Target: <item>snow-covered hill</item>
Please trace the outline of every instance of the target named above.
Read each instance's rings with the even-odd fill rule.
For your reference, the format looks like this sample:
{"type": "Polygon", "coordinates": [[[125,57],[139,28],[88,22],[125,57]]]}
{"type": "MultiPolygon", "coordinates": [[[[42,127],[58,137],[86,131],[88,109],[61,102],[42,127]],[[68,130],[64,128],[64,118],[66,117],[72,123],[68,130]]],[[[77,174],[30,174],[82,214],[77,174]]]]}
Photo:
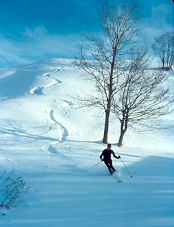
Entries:
{"type": "MultiPolygon", "coordinates": [[[[144,134],[140,134],[129,131],[125,138],[125,145],[122,149],[116,146],[119,134],[119,124],[115,118],[111,116],[109,140],[115,153],[120,155],[123,162],[114,158],[113,163],[117,171],[117,175],[123,182],[119,183],[110,175],[104,163],[100,163],[99,157],[105,145],[101,143],[104,119],[96,117],[96,112],[91,112],[75,108],[75,101],[72,97],[75,91],[80,92],[92,89],[91,81],[84,81],[79,78],[81,72],[73,67],[73,60],[59,59],[50,59],[36,64],[11,68],[0,69],[0,153],[0,226],[7,227],[50,227],[102,227],[106,226],[111,227],[174,227],[174,128],[144,134]]],[[[166,120],[173,123],[174,114],[170,114],[166,120]]]]}

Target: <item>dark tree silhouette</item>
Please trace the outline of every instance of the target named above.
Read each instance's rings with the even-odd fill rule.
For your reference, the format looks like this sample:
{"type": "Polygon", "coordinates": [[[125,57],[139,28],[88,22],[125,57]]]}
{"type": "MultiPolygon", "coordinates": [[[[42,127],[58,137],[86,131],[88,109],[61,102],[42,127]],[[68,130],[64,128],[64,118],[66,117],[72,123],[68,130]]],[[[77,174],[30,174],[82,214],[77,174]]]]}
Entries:
{"type": "Polygon", "coordinates": [[[169,75],[163,71],[157,70],[149,70],[148,67],[149,57],[147,49],[143,50],[138,49],[140,50],[132,57],[131,61],[126,68],[127,69],[122,78],[118,83],[122,83],[122,88],[117,94],[114,98],[115,102],[113,111],[116,115],[120,122],[120,136],[118,142],[118,146],[123,146],[123,138],[128,128],[129,127],[135,130],[142,131],[145,129],[149,129],[153,127],[157,128],[161,128],[161,117],[169,114],[174,111],[174,98],[172,94],[172,87],[167,85],[169,75]]]}
{"type": "Polygon", "coordinates": [[[160,59],[162,68],[167,70],[172,69],[172,67],[174,64],[174,32],[169,32],[165,33],[156,39],[155,37],[155,42],[152,46],[152,49],[156,57],[158,57],[160,59]]]}
{"type": "Polygon", "coordinates": [[[123,76],[123,72],[117,69],[120,68],[125,57],[132,53],[134,48],[135,48],[140,30],[139,25],[138,27],[139,18],[136,14],[136,10],[138,6],[138,4],[131,1],[125,1],[122,3],[119,1],[112,1],[115,3],[111,4],[107,1],[105,5],[103,5],[101,13],[99,17],[98,21],[101,27],[101,33],[97,36],[91,35],[87,39],[87,43],[83,40],[80,47],[79,56],[76,61],[76,65],[85,72],[87,78],[94,81],[95,87],[95,92],[89,94],[85,94],[85,97],[76,96],[80,103],[80,107],[100,108],[105,115],[104,131],[103,136],[103,143],[108,143],[109,120],[112,107],[113,98],[116,94],[121,88],[117,84],[118,78],[123,76]],[[88,54],[86,56],[86,49],[88,54]]]}

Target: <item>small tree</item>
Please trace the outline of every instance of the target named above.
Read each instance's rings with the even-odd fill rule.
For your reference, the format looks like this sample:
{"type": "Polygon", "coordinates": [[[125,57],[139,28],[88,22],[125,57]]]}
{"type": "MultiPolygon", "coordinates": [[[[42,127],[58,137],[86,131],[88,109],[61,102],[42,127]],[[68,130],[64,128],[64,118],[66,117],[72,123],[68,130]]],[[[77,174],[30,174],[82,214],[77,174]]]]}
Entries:
{"type": "Polygon", "coordinates": [[[162,65],[162,69],[168,69],[166,70],[172,69],[172,67],[174,63],[174,33],[172,32],[168,32],[164,34],[157,38],[155,38],[155,42],[152,46],[154,53],[158,58],[159,56],[162,65]]]}
{"type": "Polygon", "coordinates": [[[137,40],[136,39],[140,29],[137,26],[139,19],[135,13],[138,6],[137,3],[133,4],[131,2],[125,1],[121,6],[117,3],[103,5],[101,14],[99,17],[98,21],[101,27],[102,32],[99,37],[92,35],[86,39],[89,41],[86,44],[83,40],[80,47],[79,56],[76,62],[76,65],[85,72],[87,79],[94,81],[95,85],[95,94],[85,94],[85,97],[75,96],[80,102],[81,106],[84,107],[98,108],[105,112],[105,118],[103,138],[103,143],[107,143],[108,141],[109,120],[111,111],[113,98],[115,95],[121,88],[118,84],[118,80],[124,73],[118,70],[118,68],[121,67],[121,62],[126,56],[132,52],[135,44],[137,40]],[[88,56],[85,55],[86,48],[88,51],[88,56]]]}
{"type": "Polygon", "coordinates": [[[172,95],[170,93],[171,87],[166,85],[164,87],[164,82],[167,82],[169,76],[162,71],[158,70],[151,71],[147,69],[148,65],[149,58],[147,49],[145,50],[141,50],[135,55],[133,55],[131,62],[128,64],[126,73],[124,75],[122,81],[120,81],[122,88],[117,94],[114,98],[114,107],[113,111],[116,115],[120,122],[120,136],[118,142],[118,146],[122,146],[123,142],[123,138],[126,132],[128,127],[130,127],[133,129],[141,131],[146,127],[152,127],[152,123],[155,123],[157,128],[157,123],[159,123],[159,118],[165,115],[170,113],[174,110],[173,105],[174,100],[172,95]]]}

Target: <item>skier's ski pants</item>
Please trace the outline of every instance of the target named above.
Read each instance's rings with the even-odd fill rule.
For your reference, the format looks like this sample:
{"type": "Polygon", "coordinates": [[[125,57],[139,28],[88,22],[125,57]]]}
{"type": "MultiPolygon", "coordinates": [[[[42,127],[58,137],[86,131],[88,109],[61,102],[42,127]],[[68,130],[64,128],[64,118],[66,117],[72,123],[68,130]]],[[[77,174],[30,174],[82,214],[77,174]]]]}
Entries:
{"type": "Polygon", "coordinates": [[[111,174],[114,170],[115,172],[115,169],[112,164],[112,160],[104,160],[105,163],[108,168],[108,169],[111,174]]]}

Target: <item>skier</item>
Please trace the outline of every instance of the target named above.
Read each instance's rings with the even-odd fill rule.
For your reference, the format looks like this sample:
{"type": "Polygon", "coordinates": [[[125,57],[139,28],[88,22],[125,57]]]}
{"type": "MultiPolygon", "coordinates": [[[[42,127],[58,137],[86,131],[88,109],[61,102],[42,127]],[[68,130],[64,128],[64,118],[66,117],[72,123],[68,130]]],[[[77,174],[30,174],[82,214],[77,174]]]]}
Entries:
{"type": "Polygon", "coordinates": [[[107,147],[105,150],[104,149],[101,155],[100,156],[101,161],[104,161],[106,165],[107,166],[110,173],[111,174],[112,174],[116,171],[112,164],[111,154],[116,158],[118,159],[121,158],[119,155],[117,157],[114,152],[111,148],[111,144],[109,143],[108,142],[107,147]]]}

